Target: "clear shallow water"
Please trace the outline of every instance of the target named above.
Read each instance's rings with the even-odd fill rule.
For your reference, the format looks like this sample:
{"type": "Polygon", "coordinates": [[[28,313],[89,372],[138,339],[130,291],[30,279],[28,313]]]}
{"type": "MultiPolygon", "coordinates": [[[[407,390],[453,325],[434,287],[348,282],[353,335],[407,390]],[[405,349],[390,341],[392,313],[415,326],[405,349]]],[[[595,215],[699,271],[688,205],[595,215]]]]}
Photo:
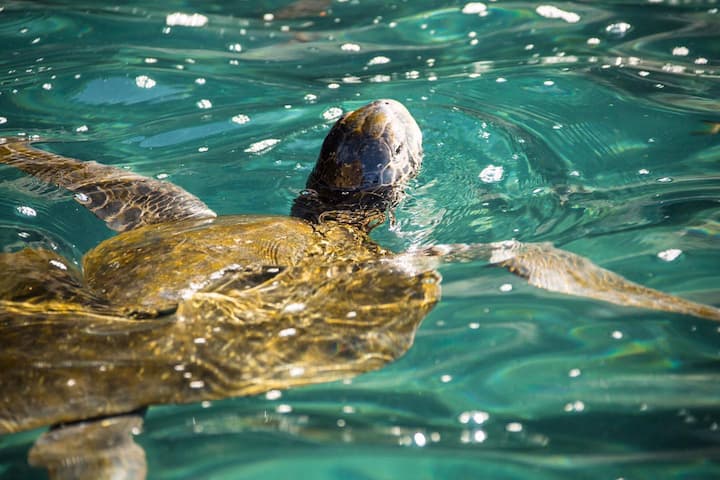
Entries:
{"type": "MultiPolygon", "coordinates": [[[[485,16],[461,11],[467,2],[333,2],[330,14],[281,19],[284,2],[167,2],[159,8],[131,1],[118,8],[83,2],[5,2],[0,5],[0,135],[37,134],[58,141],[44,146],[58,153],[127,167],[145,175],[165,177],[198,195],[219,213],[286,213],[314,163],[322,139],[337,115],[375,98],[392,97],[405,102],[424,131],[425,169],[397,214],[397,226],[377,229],[376,240],[399,250],[418,243],[481,242],[515,237],[525,241],[551,241],[643,284],[711,304],[720,300],[720,135],[696,135],[719,120],[720,17],[715,2],[563,2],[548,10],[529,2],[488,2],[485,16]],[[198,13],[195,27],[177,25],[173,12],[198,13]],[[658,253],[681,249],[678,258],[665,262],[658,253]],[[269,11],[278,13],[275,21],[262,20],[269,11]]],[[[244,398],[199,405],[150,408],[140,442],[146,450],[151,479],[208,478],[341,478],[716,478],[720,473],[719,324],[687,317],[620,307],[538,291],[504,271],[466,264],[442,267],[444,299],[425,320],[408,355],[384,369],[351,381],[286,391],[279,399],[244,398]]],[[[10,168],[0,168],[0,247],[9,251],[26,245],[53,246],[75,261],[111,232],[62,192],[29,180],[10,168]]],[[[38,431],[0,437],[0,479],[44,478],[44,473],[26,466],[26,454],[38,431]]]]}

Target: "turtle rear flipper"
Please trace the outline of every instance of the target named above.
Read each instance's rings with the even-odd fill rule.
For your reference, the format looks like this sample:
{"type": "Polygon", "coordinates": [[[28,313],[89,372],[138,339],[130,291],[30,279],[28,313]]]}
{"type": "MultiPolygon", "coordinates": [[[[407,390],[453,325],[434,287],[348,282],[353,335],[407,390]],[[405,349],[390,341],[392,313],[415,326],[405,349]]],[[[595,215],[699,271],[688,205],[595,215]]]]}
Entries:
{"type": "Polygon", "coordinates": [[[53,302],[72,303],[100,307],[104,306],[104,301],[85,286],[80,272],[74,265],[52,251],[41,249],[31,249],[27,248],[17,252],[7,253],[0,253],[0,271],[4,272],[0,278],[0,301],[23,302],[35,304],[43,302],[53,302]]]}
{"type": "Polygon", "coordinates": [[[146,478],[147,467],[145,453],[142,447],[134,442],[133,435],[138,434],[143,422],[141,415],[124,415],[61,426],[44,433],[36,442],[30,451],[28,459],[30,465],[47,468],[50,480],[141,480],[146,478]]]}
{"type": "Polygon", "coordinates": [[[176,185],[136,174],[117,167],[91,162],[84,162],[33,148],[25,139],[0,139],[0,163],[11,165],[41,180],[75,192],[75,200],[90,210],[110,228],[117,231],[125,231],[144,225],[162,223],[174,220],[190,218],[211,218],[217,216],[201,200],[176,185]]]}
{"type": "Polygon", "coordinates": [[[714,306],[697,303],[634,283],[617,274],[596,265],[588,259],[576,254],[556,248],[549,243],[524,243],[513,240],[483,244],[461,244],[439,245],[400,255],[403,262],[408,263],[408,255],[413,259],[417,269],[436,268],[436,258],[445,262],[486,260],[492,265],[500,266],[525,279],[533,286],[554,292],[595,299],[623,306],[629,306],[685,314],[707,319],[720,320],[720,309],[714,306]]]}

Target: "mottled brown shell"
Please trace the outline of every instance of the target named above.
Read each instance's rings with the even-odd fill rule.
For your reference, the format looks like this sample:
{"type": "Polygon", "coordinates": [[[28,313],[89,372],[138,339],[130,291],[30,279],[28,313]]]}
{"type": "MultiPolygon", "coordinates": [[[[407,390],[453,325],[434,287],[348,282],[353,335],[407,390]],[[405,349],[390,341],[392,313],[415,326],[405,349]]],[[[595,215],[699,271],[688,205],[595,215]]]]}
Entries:
{"type": "MultiPolygon", "coordinates": [[[[433,272],[409,273],[384,260],[388,253],[370,241],[364,233],[346,225],[331,222],[317,227],[290,217],[235,216],[146,226],[108,239],[87,255],[85,280],[59,257],[49,252],[24,251],[0,256],[0,269],[11,273],[33,271],[33,278],[48,279],[39,295],[0,300],[0,432],[5,433],[56,423],[127,412],[149,404],[189,402],[260,393],[270,390],[340,379],[380,367],[404,353],[412,343],[417,325],[439,299],[439,276],[433,272]]],[[[11,288],[15,291],[24,288],[19,279],[11,288]]]]}

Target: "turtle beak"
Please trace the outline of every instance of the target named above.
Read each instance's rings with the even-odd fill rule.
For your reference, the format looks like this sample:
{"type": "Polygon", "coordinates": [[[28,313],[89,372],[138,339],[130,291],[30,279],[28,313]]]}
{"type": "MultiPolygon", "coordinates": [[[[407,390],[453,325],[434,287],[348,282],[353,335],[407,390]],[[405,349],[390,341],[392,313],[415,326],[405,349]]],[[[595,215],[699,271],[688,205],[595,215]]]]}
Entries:
{"type": "Polygon", "coordinates": [[[325,139],[317,163],[307,182],[307,188],[315,191],[324,203],[344,209],[352,207],[369,206],[374,203],[377,209],[384,211],[395,206],[402,196],[405,185],[418,173],[422,159],[422,134],[413,117],[403,105],[395,100],[386,99],[375,101],[347,114],[337,121],[325,139]]]}

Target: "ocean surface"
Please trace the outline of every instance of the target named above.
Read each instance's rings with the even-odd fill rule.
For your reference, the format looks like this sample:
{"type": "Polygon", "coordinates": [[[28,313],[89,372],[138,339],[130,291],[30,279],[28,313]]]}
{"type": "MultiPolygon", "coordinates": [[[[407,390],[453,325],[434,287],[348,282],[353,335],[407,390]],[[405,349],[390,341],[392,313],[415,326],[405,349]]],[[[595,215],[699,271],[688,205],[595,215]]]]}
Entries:
{"type": "MultiPolygon", "coordinates": [[[[416,118],[424,134],[425,165],[391,224],[382,225],[372,234],[381,245],[400,251],[419,245],[506,240],[549,241],[645,285],[704,303],[720,304],[720,1],[682,0],[540,2],[384,1],[365,0],[100,2],[0,0],[0,136],[37,135],[49,141],[39,146],[67,156],[114,165],[181,185],[221,214],[286,214],[313,166],[324,135],[340,115],[378,97],[401,100],[416,118]]],[[[146,450],[150,479],[607,479],[720,479],[720,323],[545,292],[502,270],[475,263],[443,265],[443,299],[421,325],[409,353],[383,369],[347,381],[294,389],[278,394],[179,406],[150,407],[138,443],[146,450]]],[[[75,262],[112,232],[65,193],[4,166],[0,168],[0,250],[50,246],[75,262]]],[[[41,430],[0,437],[0,479],[44,479],[46,472],[27,466],[27,452],[41,430]]]]}

